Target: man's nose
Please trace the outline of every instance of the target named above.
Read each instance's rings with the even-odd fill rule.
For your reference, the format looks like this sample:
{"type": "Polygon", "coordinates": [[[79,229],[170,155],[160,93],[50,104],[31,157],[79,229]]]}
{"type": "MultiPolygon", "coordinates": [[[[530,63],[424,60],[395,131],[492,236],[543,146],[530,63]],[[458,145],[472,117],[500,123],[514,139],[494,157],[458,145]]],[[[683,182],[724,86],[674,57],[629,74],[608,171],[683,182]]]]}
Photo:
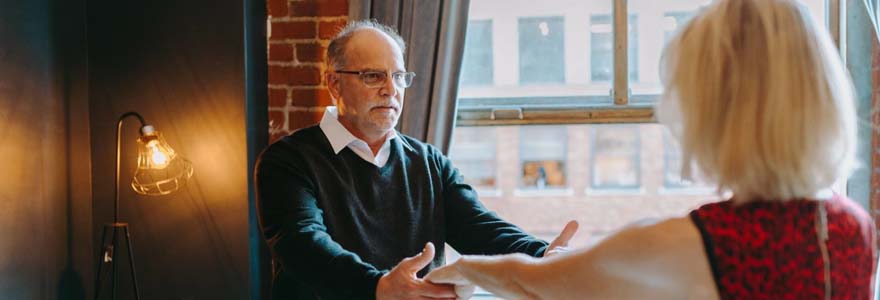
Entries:
{"type": "Polygon", "coordinates": [[[398,92],[394,84],[393,80],[391,76],[387,77],[384,83],[381,87],[379,91],[382,96],[396,96],[397,92],[398,92]]]}

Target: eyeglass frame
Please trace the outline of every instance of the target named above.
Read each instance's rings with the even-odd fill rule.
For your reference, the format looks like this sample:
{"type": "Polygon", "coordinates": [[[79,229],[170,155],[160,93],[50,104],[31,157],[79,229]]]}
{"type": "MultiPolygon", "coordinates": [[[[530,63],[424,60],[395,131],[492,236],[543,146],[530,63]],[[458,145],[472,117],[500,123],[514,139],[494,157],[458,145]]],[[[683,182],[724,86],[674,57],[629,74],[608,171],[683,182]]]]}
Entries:
{"type": "MultiPolygon", "coordinates": [[[[383,86],[387,81],[389,77],[388,72],[384,71],[364,71],[342,70],[333,70],[334,73],[358,75],[364,85],[369,88],[379,88],[383,86]],[[373,85],[367,83],[365,77],[363,76],[369,74],[382,74],[385,79],[380,83],[373,85]]],[[[409,88],[412,84],[412,79],[416,76],[415,72],[403,72],[400,71],[396,72],[391,72],[392,82],[394,86],[400,88],[404,89],[409,88]],[[399,74],[407,75],[411,74],[411,78],[406,86],[398,86],[393,77],[399,74]]]]}

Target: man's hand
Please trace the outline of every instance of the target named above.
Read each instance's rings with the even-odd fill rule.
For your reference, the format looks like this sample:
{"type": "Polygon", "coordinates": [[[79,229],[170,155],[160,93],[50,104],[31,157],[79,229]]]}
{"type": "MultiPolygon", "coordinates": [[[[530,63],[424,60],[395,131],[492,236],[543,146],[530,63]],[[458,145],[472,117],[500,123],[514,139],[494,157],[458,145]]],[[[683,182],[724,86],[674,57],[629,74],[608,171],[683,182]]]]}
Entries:
{"type": "Polygon", "coordinates": [[[549,245],[546,249],[544,253],[543,257],[548,257],[556,254],[566,252],[570,250],[567,248],[569,240],[574,236],[578,229],[579,225],[577,221],[571,220],[566,225],[562,231],[549,245]]]}
{"type": "Polygon", "coordinates": [[[403,259],[399,264],[381,278],[378,283],[376,291],[376,300],[406,300],[415,299],[419,300],[438,299],[456,299],[456,294],[453,286],[446,284],[436,284],[428,282],[418,278],[416,273],[427,265],[433,260],[435,252],[434,245],[428,242],[423,251],[415,256],[403,259]]]}

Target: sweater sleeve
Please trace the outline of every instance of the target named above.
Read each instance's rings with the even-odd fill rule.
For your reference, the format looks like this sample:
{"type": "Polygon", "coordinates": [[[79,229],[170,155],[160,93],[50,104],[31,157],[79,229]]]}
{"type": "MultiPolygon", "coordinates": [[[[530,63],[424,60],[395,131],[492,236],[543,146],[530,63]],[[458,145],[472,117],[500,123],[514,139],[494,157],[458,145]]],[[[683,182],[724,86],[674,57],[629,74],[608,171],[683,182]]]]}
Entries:
{"type": "Polygon", "coordinates": [[[255,175],[259,220],[262,232],[275,259],[287,273],[292,274],[309,286],[313,286],[322,290],[337,292],[356,299],[375,299],[376,286],[384,272],[365,262],[356,254],[345,249],[329,235],[323,220],[323,210],[318,207],[313,183],[302,169],[302,163],[297,163],[296,158],[270,153],[270,149],[263,153],[257,165],[255,175]]]}
{"type": "Polygon", "coordinates": [[[485,255],[515,253],[521,253],[536,257],[541,257],[549,244],[526,233],[520,228],[499,218],[496,214],[485,207],[478,201],[476,193],[472,187],[464,183],[463,179],[458,170],[454,168],[450,160],[438,151],[434,151],[435,159],[438,163],[440,175],[443,182],[443,191],[445,206],[445,213],[447,228],[447,242],[458,251],[463,254],[478,254],[485,255]]]}

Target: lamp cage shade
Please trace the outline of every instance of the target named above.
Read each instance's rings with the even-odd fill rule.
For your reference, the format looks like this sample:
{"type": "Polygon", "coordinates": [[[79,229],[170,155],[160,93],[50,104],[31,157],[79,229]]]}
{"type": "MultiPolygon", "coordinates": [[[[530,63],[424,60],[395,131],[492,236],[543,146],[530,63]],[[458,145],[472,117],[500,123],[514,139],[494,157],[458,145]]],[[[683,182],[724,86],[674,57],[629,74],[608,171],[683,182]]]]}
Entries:
{"type": "Polygon", "coordinates": [[[160,132],[154,131],[143,135],[138,140],[138,165],[132,180],[131,186],[138,194],[155,196],[169,194],[184,186],[193,174],[192,163],[176,153],[166,142],[160,132]]]}

